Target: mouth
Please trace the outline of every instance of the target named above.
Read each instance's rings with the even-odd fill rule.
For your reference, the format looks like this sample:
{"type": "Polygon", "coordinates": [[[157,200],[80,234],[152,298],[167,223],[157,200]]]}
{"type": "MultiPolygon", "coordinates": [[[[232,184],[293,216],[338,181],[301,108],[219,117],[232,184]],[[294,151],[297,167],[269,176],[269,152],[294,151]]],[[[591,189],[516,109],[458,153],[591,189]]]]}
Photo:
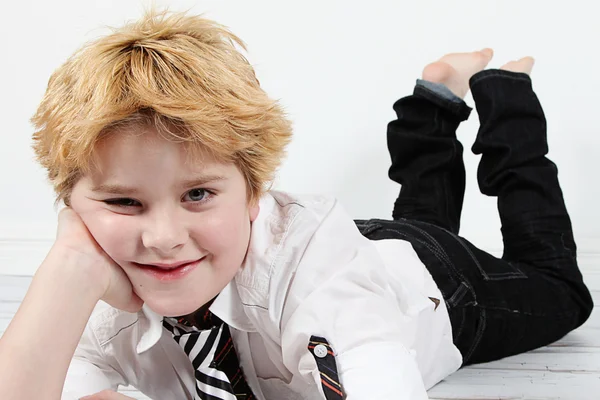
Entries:
{"type": "Polygon", "coordinates": [[[206,258],[204,257],[200,258],[200,259],[169,264],[141,264],[133,262],[132,264],[143,272],[160,281],[170,281],[180,279],[187,275],[199,265],[206,258]]]}

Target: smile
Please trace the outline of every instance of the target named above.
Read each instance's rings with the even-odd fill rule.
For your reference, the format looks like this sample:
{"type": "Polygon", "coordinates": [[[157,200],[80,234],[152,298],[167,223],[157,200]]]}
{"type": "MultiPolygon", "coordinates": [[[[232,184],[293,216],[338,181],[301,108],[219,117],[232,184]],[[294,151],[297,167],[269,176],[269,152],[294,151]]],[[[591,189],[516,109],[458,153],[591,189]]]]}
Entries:
{"type": "Polygon", "coordinates": [[[187,262],[172,264],[151,264],[153,265],[145,264],[133,263],[134,266],[155,279],[162,281],[169,281],[181,279],[195,269],[203,261],[205,257],[197,260],[187,262]]]}

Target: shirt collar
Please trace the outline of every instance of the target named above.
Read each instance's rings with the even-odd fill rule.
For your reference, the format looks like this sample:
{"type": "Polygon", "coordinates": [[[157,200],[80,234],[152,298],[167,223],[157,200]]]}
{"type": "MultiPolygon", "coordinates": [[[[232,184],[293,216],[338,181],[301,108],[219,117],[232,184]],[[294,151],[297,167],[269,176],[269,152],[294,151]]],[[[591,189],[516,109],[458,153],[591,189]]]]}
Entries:
{"type": "Polygon", "coordinates": [[[152,348],[159,340],[163,332],[163,324],[162,326],[163,317],[152,310],[145,303],[142,308],[138,313],[139,323],[137,343],[136,350],[138,354],[140,354],[152,348]]]}

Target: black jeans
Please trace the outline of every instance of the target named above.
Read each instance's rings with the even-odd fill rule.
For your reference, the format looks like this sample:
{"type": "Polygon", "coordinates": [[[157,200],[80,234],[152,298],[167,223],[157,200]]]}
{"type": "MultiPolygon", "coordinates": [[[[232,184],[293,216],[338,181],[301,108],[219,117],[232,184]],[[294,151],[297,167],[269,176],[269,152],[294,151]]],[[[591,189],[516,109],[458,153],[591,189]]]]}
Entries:
{"type": "Polygon", "coordinates": [[[463,148],[455,134],[460,122],[467,119],[471,110],[464,102],[451,101],[422,86],[417,86],[413,95],[400,99],[394,106],[398,119],[388,125],[388,146],[392,161],[389,177],[402,185],[393,213],[393,221],[373,220],[356,222],[364,236],[374,240],[395,238],[409,241],[441,290],[449,310],[455,343],[463,355],[464,365],[494,360],[541,347],[557,340],[586,321],[594,305],[577,266],[576,248],[569,216],[565,206],[555,164],[545,157],[548,151],[545,116],[527,75],[499,70],[486,70],[471,77],[470,85],[480,119],[480,128],[472,151],[482,155],[478,170],[478,184],[483,195],[497,196],[504,246],[503,258],[495,257],[479,249],[458,234],[465,187],[465,174],[462,156],[463,148]]]}

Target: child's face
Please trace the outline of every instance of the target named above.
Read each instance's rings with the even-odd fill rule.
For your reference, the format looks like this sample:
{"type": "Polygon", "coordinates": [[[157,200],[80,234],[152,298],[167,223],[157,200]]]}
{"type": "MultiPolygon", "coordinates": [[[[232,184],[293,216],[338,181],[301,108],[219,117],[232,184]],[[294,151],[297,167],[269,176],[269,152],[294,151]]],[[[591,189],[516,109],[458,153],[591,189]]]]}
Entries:
{"type": "Polygon", "coordinates": [[[139,297],[157,313],[167,316],[185,315],[194,311],[218,294],[233,278],[244,260],[249,243],[251,223],[258,215],[258,206],[248,205],[245,178],[235,165],[220,163],[207,156],[193,163],[187,161],[184,147],[161,138],[153,127],[128,128],[109,136],[97,147],[98,167],[77,182],[71,195],[71,206],[80,216],[99,245],[126,273],[139,297]],[[201,260],[196,266],[175,269],[170,272],[147,266],[160,263],[172,264],[201,260]]]}

